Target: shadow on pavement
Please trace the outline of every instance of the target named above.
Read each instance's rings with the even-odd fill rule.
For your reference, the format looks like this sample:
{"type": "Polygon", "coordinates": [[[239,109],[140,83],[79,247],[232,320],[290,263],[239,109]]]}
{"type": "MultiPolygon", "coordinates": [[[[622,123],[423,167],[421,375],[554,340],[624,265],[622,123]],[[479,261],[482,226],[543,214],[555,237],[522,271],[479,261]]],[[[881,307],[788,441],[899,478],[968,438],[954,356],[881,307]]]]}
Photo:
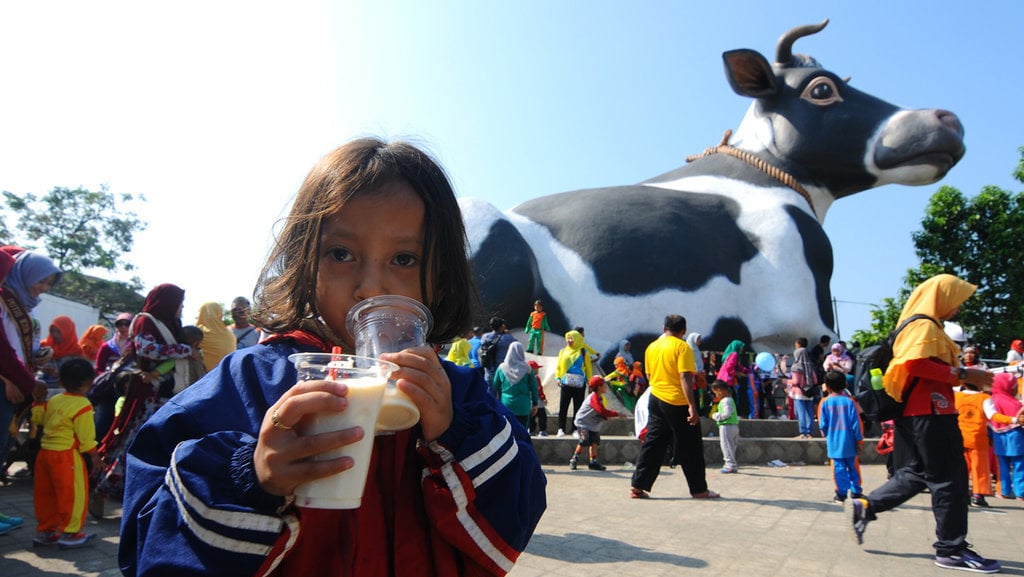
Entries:
{"type": "Polygon", "coordinates": [[[561,536],[536,533],[532,538],[527,549],[530,554],[542,557],[561,560],[570,559],[579,564],[592,563],[606,563],[612,561],[640,561],[654,563],[662,563],[674,566],[692,568],[703,568],[708,566],[707,562],[701,559],[665,553],[642,547],[632,544],[588,534],[571,533],[561,536]]]}

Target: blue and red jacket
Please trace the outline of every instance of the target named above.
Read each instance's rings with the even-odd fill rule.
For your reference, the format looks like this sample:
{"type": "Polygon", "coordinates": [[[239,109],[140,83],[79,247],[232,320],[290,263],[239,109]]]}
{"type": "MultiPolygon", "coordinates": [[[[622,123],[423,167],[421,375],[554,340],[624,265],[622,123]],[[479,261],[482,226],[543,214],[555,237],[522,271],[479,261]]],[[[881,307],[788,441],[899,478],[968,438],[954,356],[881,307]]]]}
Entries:
{"type": "Polygon", "coordinates": [[[330,347],[307,334],[292,333],[294,337],[235,351],[201,380],[167,402],[140,430],[128,455],[119,558],[124,575],[337,575],[380,576],[505,575],[525,548],[545,508],[545,479],[526,431],[491,395],[477,370],[441,361],[451,382],[454,419],[448,431],[430,445],[423,442],[418,427],[376,439],[362,506],[354,510],[297,509],[286,505],[285,499],[265,493],[257,483],[252,456],[261,423],[268,408],[298,379],[288,355],[298,352],[325,351],[330,347]]]}

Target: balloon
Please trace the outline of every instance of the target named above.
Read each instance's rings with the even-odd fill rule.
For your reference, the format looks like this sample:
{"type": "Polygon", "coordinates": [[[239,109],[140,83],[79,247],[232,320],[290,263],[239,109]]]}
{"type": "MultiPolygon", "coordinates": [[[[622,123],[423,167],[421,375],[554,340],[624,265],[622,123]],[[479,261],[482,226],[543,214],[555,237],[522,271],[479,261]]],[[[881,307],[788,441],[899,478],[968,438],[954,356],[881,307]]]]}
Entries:
{"type": "Polygon", "coordinates": [[[761,352],[756,355],[755,360],[755,365],[761,370],[765,372],[771,372],[774,368],[776,363],[774,355],[768,352],[761,352]]]}

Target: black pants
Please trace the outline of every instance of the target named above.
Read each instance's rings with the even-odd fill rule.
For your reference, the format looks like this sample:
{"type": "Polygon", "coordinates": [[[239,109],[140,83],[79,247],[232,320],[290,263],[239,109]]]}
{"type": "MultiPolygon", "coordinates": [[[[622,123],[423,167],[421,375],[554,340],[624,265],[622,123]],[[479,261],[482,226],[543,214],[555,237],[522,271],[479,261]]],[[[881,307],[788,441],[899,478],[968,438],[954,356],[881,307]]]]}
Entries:
{"type": "MultiPolygon", "coordinates": [[[[581,407],[585,397],[586,387],[569,387],[563,386],[560,390],[560,398],[558,418],[558,428],[568,434],[571,432],[566,426],[569,403],[573,402],[573,411],[571,415],[574,418],[581,407]]],[[[570,417],[569,422],[571,425],[573,419],[570,417]]]]}
{"type": "Polygon", "coordinates": [[[964,548],[968,527],[968,514],[970,494],[968,484],[968,473],[963,453],[963,440],[955,415],[931,415],[896,418],[895,423],[894,450],[896,469],[892,477],[883,485],[868,495],[870,518],[874,518],[874,514],[894,508],[928,488],[931,493],[932,509],[936,522],[936,535],[938,539],[933,545],[938,555],[947,556],[957,553],[964,548]]]}
{"type": "Polygon", "coordinates": [[[698,494],[707,491],[702,435],[700,424],[694,425],[688,424],[689,407],[673,405],[664,402],[651,395],[649,406],[648,431],[637,459],[636,468],[632,477],[632,487],[646,491],[650,490],[656,480],[670,443],[673,447],[675,462],[681,467],[686,478],[690,494],[698,494]]]}
{"type": "Polygon", "coordinates": [[[547,415],[545,407],[538,407],[536,413],[530,417],[529,424],[529,429],[531,434],[535,434],[547,430],[547,415]]]}

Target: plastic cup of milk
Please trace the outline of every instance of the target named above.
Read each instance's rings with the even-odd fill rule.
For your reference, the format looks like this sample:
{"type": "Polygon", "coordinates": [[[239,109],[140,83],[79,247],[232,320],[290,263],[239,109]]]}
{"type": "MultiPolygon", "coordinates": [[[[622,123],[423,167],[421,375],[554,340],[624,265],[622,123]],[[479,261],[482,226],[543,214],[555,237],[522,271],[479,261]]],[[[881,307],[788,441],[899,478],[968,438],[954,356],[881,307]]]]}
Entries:
{"type": "Polygon", "coordinates": [[[349,455],[355,463],[352,468],[334,475],[314,480],[297,486],[295,490],[296,506],[323,509],[354,509],[360,507],[375,438],[370,432],[374,430],[378,419],[389,375],[398,368],[396,364],[371,358],[327,353],[299,353],[287,357],[295,365],[299,381],[328,380],[345,383],[348,388],[346,409],[338,412],[325,412],[305,417],[296,428],[299,435],[308,436],[360,426],[365,433],[361,441],[312,457],[317,460],[327,460],[349,455]]]}
{"type": "MultiPolygon", "coordinates": [[[[353,339],[357,355],[376,359],[380,354],[396,352],[426,344],[426,339],[432,327],[432,316],[428,308],[414,299],[396,295],[381,295],[361,301],[351,309],[346,318],[346,327],[353,339]]],[[[387,387],[376,429],[378,433],[384,434],[407,429],[419,422],[419,411],[407,395],[399,390],[395,381],[389,381],[387,387]]]]}

